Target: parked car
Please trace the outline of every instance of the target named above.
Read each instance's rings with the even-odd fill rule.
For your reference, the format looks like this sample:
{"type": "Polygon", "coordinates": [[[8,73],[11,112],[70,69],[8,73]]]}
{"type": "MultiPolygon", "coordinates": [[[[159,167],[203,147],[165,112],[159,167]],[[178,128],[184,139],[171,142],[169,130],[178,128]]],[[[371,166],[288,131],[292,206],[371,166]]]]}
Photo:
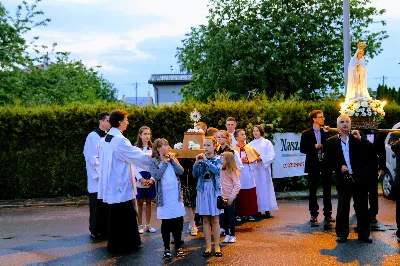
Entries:
{"type": "MultiPolygon", "coordinates": [[[[386,160],[386,167],[385,176],[381,177],[383,196],[388,199],[392,199],[393,197],[392,190],[392,186],[396,177],[395,175],[396,163],[396,157],[395,153],[391,150],[391,148],[389,144],[389,140],[390,136],[393,133],[388,133],[387,137],[385,138],[386,160]]],[[[400,122],[396,124],[395,124],[392,129],[399,129],[400,127],[400,122]]]]}

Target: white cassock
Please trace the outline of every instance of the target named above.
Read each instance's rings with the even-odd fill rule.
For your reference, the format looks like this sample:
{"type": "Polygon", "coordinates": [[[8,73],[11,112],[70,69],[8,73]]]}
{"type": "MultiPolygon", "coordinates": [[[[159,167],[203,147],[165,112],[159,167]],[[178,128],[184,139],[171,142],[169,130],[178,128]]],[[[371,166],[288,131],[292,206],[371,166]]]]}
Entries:
{"type": "Polygon", "coordinates": [[[258,207],[258,211],[260,212],[273,210],[277,210],[278,208],[273,185],[271,171],[271,165],[275,158],[274,149],[272,143],[268,140],[262,137],[259,138],[252,141],[248,144],[259,153],[262,161],[257,164],[256,171],[256,179],[255,177],[256,185],[257,199],[258,207]]]}
{"type": "Polygon", "coordinates": [[[99,147],[99,143],[104,137],[107,134],[99,128],[89,134],[86,139],[83,152],[85,159],[88,179],[87,180],[87,189],[89,193],[98,193],[99,166],[98,153],[99,147]]]}
{"type": "Polygon", "coordinates": [[[106,141],[107,137],[100,142],[99,149],[100,172],[99,179],[99,187],[98,198],[109,204],[125,202],[135,198],[136,182],[132,164],[148,171],[150,156],[143,152],[140,148],[133,146],[128,139],[124,137],[120,131],[116,128],[111,128],[108,134],[113,136],[110,142],[106,141]]]}

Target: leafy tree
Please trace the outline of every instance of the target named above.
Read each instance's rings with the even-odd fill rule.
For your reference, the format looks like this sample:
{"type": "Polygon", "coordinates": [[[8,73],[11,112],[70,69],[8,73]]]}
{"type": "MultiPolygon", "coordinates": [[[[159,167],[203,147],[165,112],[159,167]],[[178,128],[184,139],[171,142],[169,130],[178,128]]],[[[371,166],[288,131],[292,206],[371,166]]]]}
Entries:
{"type": "MultiPolygon", "coordinates": [[[[177,48],[177,57],[182,69],[192,72],[194,82],[183,88],[183,96],[193,97],[204,101],[219,91],[227,90],[234,98],[244,97],[249,92],[265,93],[270,96],[282,92],[286,97],[298,93],[302,98],[311,99],[319,98],[329,93],[338,93],[343,84],[343,64],[342,31],[343,19],[342,0],[300,0],[296,1],[286,0],[210,0],[208,24],[193,28],[182,42],[182,47],[177,48]]],[[[372,0],[351,0],[351,35],[353,51],[356,49],[356,43],[361,40],[367,43],[366,55],[371,58],[382,52],[381,41],[388,37],[385,31],[373,32],[367,28],[374,23],[385,25],[384,21],[375,20],[386,11],[369,6],[372,0]]]]}
{"type": "MultiPolygon", "coordinates": [[[[36,5],[42,0],[37,0],[30,6],[25,0],[17,8],[15,17],[11,17],[0,2],[0,105],[11,104],[20,104],[30,106],[40,104],[57,104],[61,105],[73,102],[90,103],[98,101],[116,101],[116,90],[113,85],[102,77],[95,68],[88,68],[80,61],[69,60],[69,53],[65,52],[54,53],[55,62],[38,66],[38,62],[43,60],[48,61],[49,57],[48,52],[43,56],[43,52],[49,49],[46,45],[39,46],[34,43],[40,37],[34,37],[32,41],[28,42],[21,36],[36,27],[47,26],[51,19],[46,18],[41,19],[44,14],[36,5]]],[[[51,57],[57,44],[53,43],[50,55],[51,57]]]]}

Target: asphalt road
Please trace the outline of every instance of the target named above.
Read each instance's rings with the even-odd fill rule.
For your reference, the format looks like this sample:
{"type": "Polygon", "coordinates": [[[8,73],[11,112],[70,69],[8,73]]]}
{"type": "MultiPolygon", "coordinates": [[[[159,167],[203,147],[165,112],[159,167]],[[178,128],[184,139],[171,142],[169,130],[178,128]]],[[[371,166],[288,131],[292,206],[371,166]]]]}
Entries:
{"type": "MultiPolygon", "coordinates": [[[[381,198],[379,219],[382,224],[382,231],[372,232],[373,244],[360,243],[352,229],[348,242],[343,244],[337,244],[334,230],[325,228],[322,223],[317,227],[312,227],[308,222],[308,201],[279,201],[279,211],[272,212],[275,218],[271,219],[258,219],[254,222],[247,222],[237,227],[237,243],[224,245],[222,249],[224,256],[220,258],[213,257],[206,259],[201,257],[205,242],[202,232],[196,238],[184,233],[186,259],[173,259],[167,263],[162,259],[163,247],[160,231],[160,222],[154,222],[153,226],[158,229],[156,234],[149,233],[142,235],[143,245],[139,250],[125,256],[113,256],[107,253],[105,241],[94,241],[89,238],[88,229],[88,206],[60,207],[38,207],[7,209],[0,209],[0,265],[164,265],[315,265],[400,265],[400,246],[395,239],[395,203],[381,198]]],[[[355,226],[354,216],[351,220],[351,228],[355,226]]],[[[337,202],[333,200],[335,211],[337,202]]],[[[153,217],[157,216],[153,207],[153,217]]]]}

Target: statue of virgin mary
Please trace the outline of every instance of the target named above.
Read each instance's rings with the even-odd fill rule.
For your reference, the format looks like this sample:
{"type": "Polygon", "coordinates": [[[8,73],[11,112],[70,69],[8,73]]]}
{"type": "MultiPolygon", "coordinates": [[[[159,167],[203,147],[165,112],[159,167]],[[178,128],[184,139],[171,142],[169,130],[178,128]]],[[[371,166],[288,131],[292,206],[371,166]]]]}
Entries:
{"type": "Polygon", "coordinates": [[[363,42],[359,42],[357,45],[357,50],[354,56],[351,58],[348,69],[348,80],[347,84],[346,97],[345,101],[348,101],[349,99],[361,97],[371,98],[368,91],[367,86],[367,76],[366,65],[364,57],[364,49],[367,45],[363,42]]]}

